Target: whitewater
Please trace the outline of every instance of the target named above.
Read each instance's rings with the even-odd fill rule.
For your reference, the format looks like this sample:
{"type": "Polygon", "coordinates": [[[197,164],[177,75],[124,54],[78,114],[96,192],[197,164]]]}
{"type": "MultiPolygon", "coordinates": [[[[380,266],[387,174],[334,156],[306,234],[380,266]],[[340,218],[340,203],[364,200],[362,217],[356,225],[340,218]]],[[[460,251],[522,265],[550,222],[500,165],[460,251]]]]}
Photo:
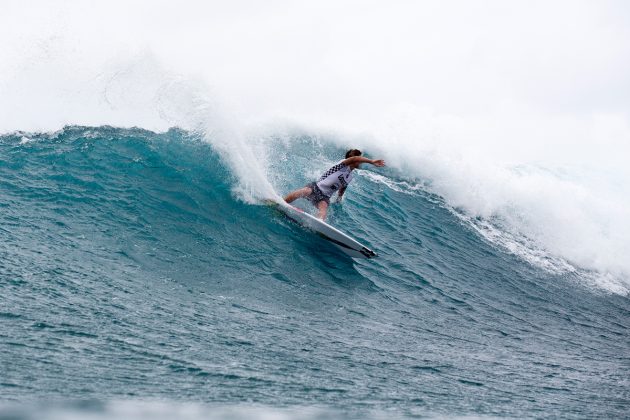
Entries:
{"type": "Polygon", "coordinates": [[[630,409],[629,373],[630,279],[630,83],[629,9],[623,2],[434,3],[386,5],[382,2],[209,4],[41,2],[29,6],[7,1],[0,21],[0,418],[324,418],[503,417],[620,418],[630,409]],[[387,161],[387,168],[359,168],[342,204],[331,205],[328,222],[376,250],[378,259],[354,260],[263,204],[315,179],[351,147],[387,161]]]}

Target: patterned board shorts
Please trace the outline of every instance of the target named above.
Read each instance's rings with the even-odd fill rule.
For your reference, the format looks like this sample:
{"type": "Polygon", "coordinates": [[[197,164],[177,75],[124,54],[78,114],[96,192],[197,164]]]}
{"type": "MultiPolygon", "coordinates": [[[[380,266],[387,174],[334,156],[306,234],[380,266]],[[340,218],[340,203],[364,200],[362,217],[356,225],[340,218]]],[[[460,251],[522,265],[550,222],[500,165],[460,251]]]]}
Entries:
{"type": "Polygon", "coordinates": [[[316,206],[319,202],[324,201],[328,204],[330,204],[330,197],[326,196],[319,188],[315,181],[311,183],[306,186],[312,189],[312,193],[304,198],[306,199],[316,206]]]}

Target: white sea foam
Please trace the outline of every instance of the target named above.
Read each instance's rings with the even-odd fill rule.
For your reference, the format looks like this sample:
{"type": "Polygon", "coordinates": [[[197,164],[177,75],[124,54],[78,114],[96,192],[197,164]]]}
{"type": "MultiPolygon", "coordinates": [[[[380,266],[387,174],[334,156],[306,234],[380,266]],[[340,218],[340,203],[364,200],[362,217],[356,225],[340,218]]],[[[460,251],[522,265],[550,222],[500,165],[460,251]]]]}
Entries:
{"type": "Polygon", "coordinates": [[[592,283],[599,284],[607,290],[628,294],[630,269],[626,255],[630,255],[630,204],[628,200],[630,193],[627,188],[616,184],[626,176],[622,172],[602,174],[593,169],[566,167],[555,168],[536,166],[514,165],[484,160],[471,162],[463,158],[453,160],[453,152],[445,159],[438,153],[430,153],[430,162],[416,172],[431,181],[429,190],[442,196],[455,213],[487,239],[520,256],[538,266],[556,272],[595,271],[598,275],[588,275],[592,283]]]}
{"type": "MultiPolygon", "coordinates": [[[[542,201],[536,215],[527,214],[526,209],[518,208],[523,202],[516,202],[505,207],[487,208],[488,204],[484,203],[483,213],[464,205],[454,207],[447,200],[439,202],[466,225],[470,227],[486,240],[544,270],[556,274],[574,274],[581,278],[590,286],[597,287],[613,293],[627,295],[630,291],[625,271],[623,255],[618,254],[605,261],[602,266],[595,268],[575,257],[571,257],[570,251],[586,255],[595,250],[592,242],[573,244],[571,250],[566,250],[561,247],[554,250],[549,250],[549,244],[554,235],[569,234],[562,229],[573,229],[579,231],[573,233],[574,237],[587,234],[588,227],[581,226],[573,227],[569,221],[562,225],[553,225],[554,220],[544,220],[555,216],[545,206],[551,205],[547,199],[542,201]],[[539,217],[549,231],[546,237],[537,236],[542,229],[531,229],[532,217],[539,217]],[[525,212],[524,216],[516,216],[514,212],[525,212]],[[610,267],[616,267],[618,271],[611,271],[610,267]]],[[[405,181],[396,181],[382,175],[366,172],[364,176],[374,182],[381,183],[394,190],[406,194],[416,194],[420,191],[427,192],[434,192],[440,188],[425,182],[417,184],[405,181]]],[[[592,240],[605,244],[612,242],[611,238],[593,235],[592,240]]],[[[622,214],[618,222],[625,223],[625,219],[622,214]]],[[[460,182],[457,188],[466,188],[460,182]]],[[[620,245],[622,241],[618,240],[615,245],[620,245]]],[[[599,223],[599,220],[585,222],[599,223]]],[[[564,204],[570,206],[572,202],[564,204]]]]}
{"type": "MultiPolygon", "coordinates": [[[[116,400],[106,402],[89,401],[85,402],[34,406],[0,405],[0,414],[3,418],[61,420],[85,419],[100,420],[118,419],[135,420],[166,420],[173,419],[192,420],[215,419],[237,420],[242,419],[279,420],[300,420],[343,417],[331,410],[316,409],[311,407],[277,408],[261,405],[247,404],[227,406],[152,400],[116,400]]],[[[383,416],[375,416],[370,418],[379,419],[383,416]]]]}
{"type": "Polygon", "coordinates": [[[189,2],[182,5],[116,1],[99,3],[8,2],[0,16],[0,131],[54,131],[67,124],[135,126],[161,131],[175,125],[204,133],[235,171],[235,193],[249,201],[276,194],[271,186],[265,135],[279,129],[278,121],[288,121],[310,133],[334,132],[336,144],[357,146],[384,158],[412,182],[420,180],[463,216],[485,237],[509,248],[528,250],[531,262],[543,266],[565,264],[599,274],[604,289],[624,293],[630,288],[630,184],[630,78],[630,12],[624,2],[561,1],[557,2],[400,2],[360,1],[304,3],[247,1],[224,3],[189,2]]]}

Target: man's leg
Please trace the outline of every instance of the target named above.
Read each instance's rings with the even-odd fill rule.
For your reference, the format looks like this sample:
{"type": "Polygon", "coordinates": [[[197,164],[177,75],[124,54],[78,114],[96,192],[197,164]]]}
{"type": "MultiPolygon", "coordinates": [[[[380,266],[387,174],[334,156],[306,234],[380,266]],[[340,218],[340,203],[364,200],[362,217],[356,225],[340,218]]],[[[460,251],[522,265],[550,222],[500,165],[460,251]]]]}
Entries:
{"type": "Polygon", "coordinates": [[[322,200],[317,205],[317,207],[319,211],[319,218],[324,221],[326,219],[328,204],[326,201],[322,200]]]}
{"type": "Polygon", "coordinates": [[[313,190],[309,187],[305,187],[300,189],[299,189],[292,192],[287,195],[284,199],[285,202],[290,203],[296,200],[296,199],[305,197],[311,194],[313,190]]]}

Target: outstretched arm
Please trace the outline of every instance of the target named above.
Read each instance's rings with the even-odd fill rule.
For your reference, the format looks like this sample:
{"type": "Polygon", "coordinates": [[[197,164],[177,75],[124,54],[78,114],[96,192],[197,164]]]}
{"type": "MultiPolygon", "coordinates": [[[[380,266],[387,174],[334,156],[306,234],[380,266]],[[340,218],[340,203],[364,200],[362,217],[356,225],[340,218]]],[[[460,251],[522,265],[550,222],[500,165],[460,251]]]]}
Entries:
{"type": "Polygon", "coordinates": [[[378,167],[382,167],[386,165],[385,164],[384,160],[380,159],[376,160],[369,159],[365,157],[361,156],[356,156],[343,160],[342,163],[346,166],[358,163],[369,163],[373,165],[378,167]]]}

